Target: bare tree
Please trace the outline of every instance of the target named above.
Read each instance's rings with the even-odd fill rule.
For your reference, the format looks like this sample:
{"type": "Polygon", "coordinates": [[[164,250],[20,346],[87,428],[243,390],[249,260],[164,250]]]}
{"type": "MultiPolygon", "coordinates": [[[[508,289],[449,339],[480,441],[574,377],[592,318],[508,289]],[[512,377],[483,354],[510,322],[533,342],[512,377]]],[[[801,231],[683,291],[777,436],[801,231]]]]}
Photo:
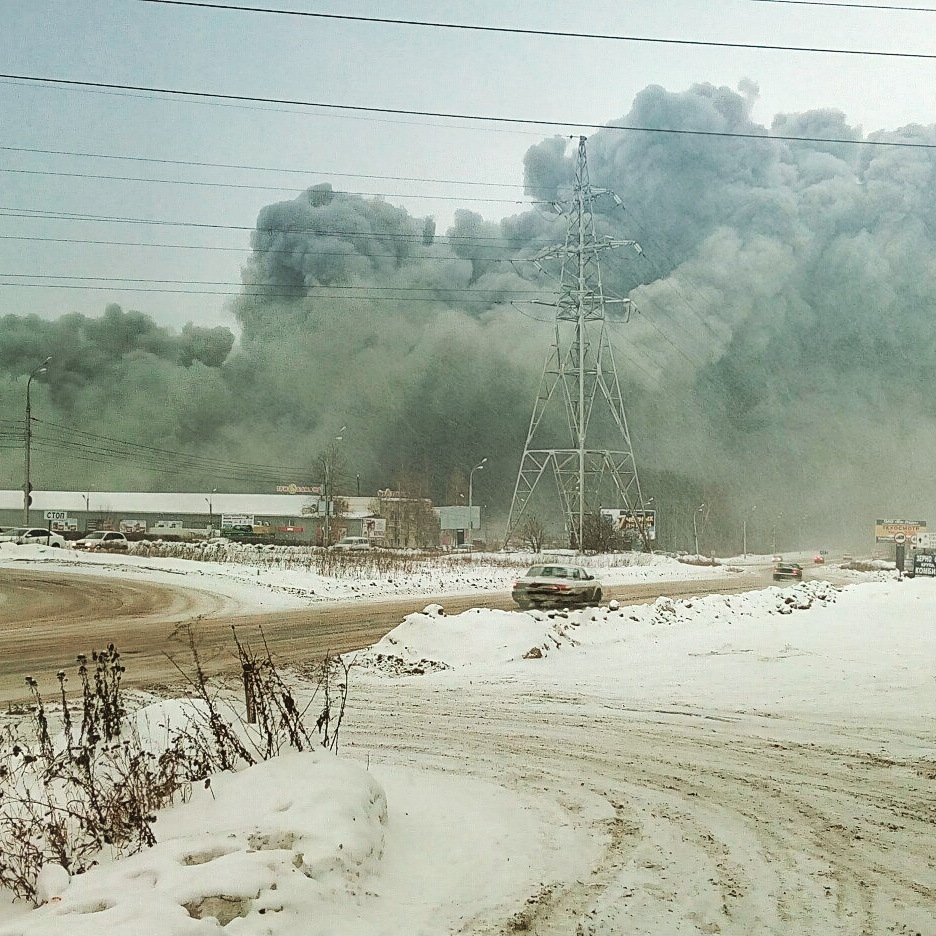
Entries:
{"type": "Polygon", "coordinates": [[[545,537],[545,526],[534,514],[525,519],[518,529],[517,533],[522,543],[533,552],[538,553],[542,550],[545,537]]]}

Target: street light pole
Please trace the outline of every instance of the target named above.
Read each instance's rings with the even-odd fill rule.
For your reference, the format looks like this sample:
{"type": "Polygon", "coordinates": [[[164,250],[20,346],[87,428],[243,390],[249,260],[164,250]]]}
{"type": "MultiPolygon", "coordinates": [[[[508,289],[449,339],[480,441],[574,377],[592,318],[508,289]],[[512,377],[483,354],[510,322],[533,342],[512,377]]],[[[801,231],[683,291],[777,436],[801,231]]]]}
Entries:
{"type": "MultiPolygon", "coordinates": [[[[657,522],[659,515],[659,511],[657,507],[650,508],[650,505],[655,503],[655,497],[650,497],[644,504],[644,511],[649,508],[654,511],[654,532],[656,542],[659,542],[659,526],[657,522]]],[[[644,539],[645,543],[649,543],[649,538],[646,534],[646,512],[641,519],[644,535],[644,539]]],[[[650,546],[650,551],[653,552],[652,546],[650,546]]]]}
{"type": "Polygon", "coordinates": [[[34,369],[28,378],[26,388],[25,426],[24,433],[24,473],[23,496],[23,526],[29,526],[29,514],[31,499],[30,464],[31,420],[30,386],[33,379],[40,373],[46,372],[51,357],[47,357],[43,363],[34,369]]]}
{"type": "Polygon", "coordinates": [[[213,494],[217,492],[217,489],[212,489],[211,494],[206,498],[209,508],[209,536],[213,536],[213,505],[212,498],[213,494]]]}
{"type": "Polygon", "coordinates": [[[702,512],[705,506],[703,502],[693,513],[693,528],[694,532],[695,554],[696,556],[700,555],[699,552],[698,531],[697,524],[697,515],[702,512]]]}
{"type": "MultiPolygon", "coordinates": [[[[324,455],[319,455],[319,459],[323,466],[323,491],[325,511],[324,528],[324,541],[323,545],[327,548],[330,544],[330,522],[329,517],[330,513],[329,504],[329,477],[328,458],[324,455]]],[[[338,431],[338,435],[335,436],[335,442],[342,442],[343,434],[347,429],[347,425],[343,425],[338,431]]],[[[332,448],[332,457],[337,460],[337,447],[333,443],[332,448]]]]}
{"type": "Polygon", "coordinates": [[[328,497],[329,493],[328,488],[328,466],[326,457],[320,454],[319,459],[323,466],[323,492],[325,512],[324,525],[324,534],[323,545],[328,548],[329,542],[329,508],[328,497]]]}
{"type": "Polygon", "coordinates": [[[743,557],[747,557],[747,520],[748,514],[756,510],[756,505],[750,507],[744,516],[742,528],[743,538],[743,557]]]}
{"type": "Polygon", "coordinates": [[[469,539],[468,546],[470,551],[471,544],[473,525],[472,505],[473,501],[473,475],[475,471],[482,470],[488,458],[486,457],[469,472],[468,512],[469,516],[469,539]]]}

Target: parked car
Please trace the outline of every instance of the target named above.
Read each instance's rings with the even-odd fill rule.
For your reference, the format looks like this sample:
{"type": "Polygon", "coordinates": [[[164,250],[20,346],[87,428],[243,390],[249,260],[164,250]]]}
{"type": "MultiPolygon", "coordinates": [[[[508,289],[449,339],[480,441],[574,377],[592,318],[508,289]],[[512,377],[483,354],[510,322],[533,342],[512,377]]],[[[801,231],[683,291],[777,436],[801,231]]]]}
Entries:
{"type": "Polygon", "coordinates": [[[73,543],[74,548],[81,550],[97,551],[126,551],[129,545],[127,537],[122,532],[112,531],[94,531],[73,543]]]}
{"type": "Polygon", "coordinates": [[[802,568],[799,564],[793,563],[780,563],[774,566],[773,573],[773,578],[775,581],[787,579],[794,580],[802,580],[803,572],[802,568]]]}
{"type": "Polygon", "coordinates": [[[533,565],[526,573],[514,583],[512,591],[513,600],[522,608],[551,606],[556,607],[565,607],[577,604],[584,606],[600,604],[602,597],[601,584],[585,569],[576,565],[533,565]]]}
{"type": "Polygon", "coordinates": [[[368,550],[372,548],[371,542],[367,537],[359,536],[345,536],[333,544],[333,549],[338,550],[345,551],[368,550]]]}
{"type": "Polygon", "coordinates": [[[20,527],[18,528],[7,528],[0,532],[0,542],[10,542],[22,545],[27,544],[38,544],[56,547],[63,547],[65,543],[64,537],[58,533],[45,528],[36,528],[20,527]]]}

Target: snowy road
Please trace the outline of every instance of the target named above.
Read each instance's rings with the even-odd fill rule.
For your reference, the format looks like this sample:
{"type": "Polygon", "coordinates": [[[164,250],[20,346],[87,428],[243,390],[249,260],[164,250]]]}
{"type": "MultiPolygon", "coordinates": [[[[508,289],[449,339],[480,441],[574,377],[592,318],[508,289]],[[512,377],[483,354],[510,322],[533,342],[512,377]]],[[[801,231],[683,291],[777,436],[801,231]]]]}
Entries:
{"type": "Polygon", "coordinates": [[[627,709],[602,698],[530,691],[509,695],[500,687],[446,687],[424,681],[390,684],[382,682],[356,687],[344,739],[346,756],[366,757],[374,770],[380,763],[409,765],[493,781],[529,797],[554,799],[574,823],[590,828],[596,848],[591,862],[563,881],[547,881],[522,904],[504,907],[490,919],[465,919],[458,932],[476,934],[529,933],[604,936],[623,933],[822,934],[935,934],[931,860],[935,812],[932,753],[922,738],[897,734],[892,726],[849,730],[805,719],[775,719],[740,713],[627,709]],[[896,746],[903,749],[901,756],[880,754],[896,746]]]}
{"type": "MultiPolygon", "coordinates": [[[[185,643],[171,636],[179,623],[197,620],[200,645],[208,672],[218,672],[235,664],[231,641],[232,626],[244,635],[255,634],[261,626],[274,658],[282,663],[302,662],[369,646],[398,624],[406,614],[440,600],[452,614],[472,607],[515,608],[508,593],[479,591],[470,595],[428,595],[404,598],[364,598],[322,602],[299,609],[270,612],[239,612],[236,603],[208,590],[199,578],[177,574],[167,583],[83,568],[73,571],[25,568],[0,570],[0,702],[25,698],[24,675],[51,678],[57,670],[74,662],[76,656],[115,643],[128,665],[126,684],[137,686],[179,681],[179,673],[166,654],[186,661],[185,643]]],[[[764,571],[707,580],[658,581],[606,588],[606,600],[615,597],[623,603],[651,601],[658,595],[694,595],[745,590],[770,581],[764,571]]]]}

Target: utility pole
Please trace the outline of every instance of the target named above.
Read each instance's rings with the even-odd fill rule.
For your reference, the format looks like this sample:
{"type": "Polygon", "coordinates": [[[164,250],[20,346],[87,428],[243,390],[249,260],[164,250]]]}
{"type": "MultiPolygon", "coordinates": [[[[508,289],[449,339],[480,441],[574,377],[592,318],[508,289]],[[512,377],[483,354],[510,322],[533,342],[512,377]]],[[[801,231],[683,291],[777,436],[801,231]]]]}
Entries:
{"type": "Polygon", "coordinates": [[[694,537],[695,555],[699,557],[699,543],[697,521],[697,516],[702,513],[705,507],[705,504],[701,504],[698,508],[696,508],[693,514],[693,527],[694,537]]]}
{"type": "Polygon", "coordinates": [[[319,458],[323,466],[323,490],[325,510],[324,521],[324,538],[323,545],[328,548],[329,544],[329,507],[328,470],[328,465],[326,457],[320,454],[319,458]]]}
{"type": "Polygon", "coordinates": [[[484,457],[479,464],[469,471],[468,506],[469,525],[468,538],[468,549],[471,551],[473,524],[472,506],[473,496],[473,476],[476,471],[483,470],[484,466],[488,459],[487,457],[484,457]]]}
{"type": "Polygon", "coordinates": [[[27,380],[26,393],[24,440],[24,472],[23,495],[23,526],[28,528],[29,522],[32,487],[30,477],[31,418],[30,388],[32,380],[39,374],[47,371],[47,367],[52,357],[47,357],[45,361],[31,372],[27,380]]]}
{"type": "Polygon", "coordinates": [[[590,188],[584,137],[579,137],[577,162],[571,198],[562,208],[569,217],[564,245],[542,250],[533,260],[541,271],[540,260],[553,259],[560,261],[559,289],[556,301],[555,339],[547,358],[529,426],[507,523],[505,542],[509,542],[544,475],[551,474],[557,485],[563,521],[578,552],[582,552],[586,516],[611,503],[636,518],[634,511],[643,507],[638,478],[620,387],[607,330],[605,306],[619,302],[626,317],[634,307],[631,300],[604,297],[598,257],[601,250],[626,246],[642,252],[635,240],[597,239],[593,215],[593,199],[608,193],[619,205],[621,200],[607,190],[590,188]],[[564,410],[569,446],[554,448],[555,437],[549,437],[549,415],[564,410]],[[589,438],[589,426],[594,415],[593,432],[599,439],[589,438]]]}

